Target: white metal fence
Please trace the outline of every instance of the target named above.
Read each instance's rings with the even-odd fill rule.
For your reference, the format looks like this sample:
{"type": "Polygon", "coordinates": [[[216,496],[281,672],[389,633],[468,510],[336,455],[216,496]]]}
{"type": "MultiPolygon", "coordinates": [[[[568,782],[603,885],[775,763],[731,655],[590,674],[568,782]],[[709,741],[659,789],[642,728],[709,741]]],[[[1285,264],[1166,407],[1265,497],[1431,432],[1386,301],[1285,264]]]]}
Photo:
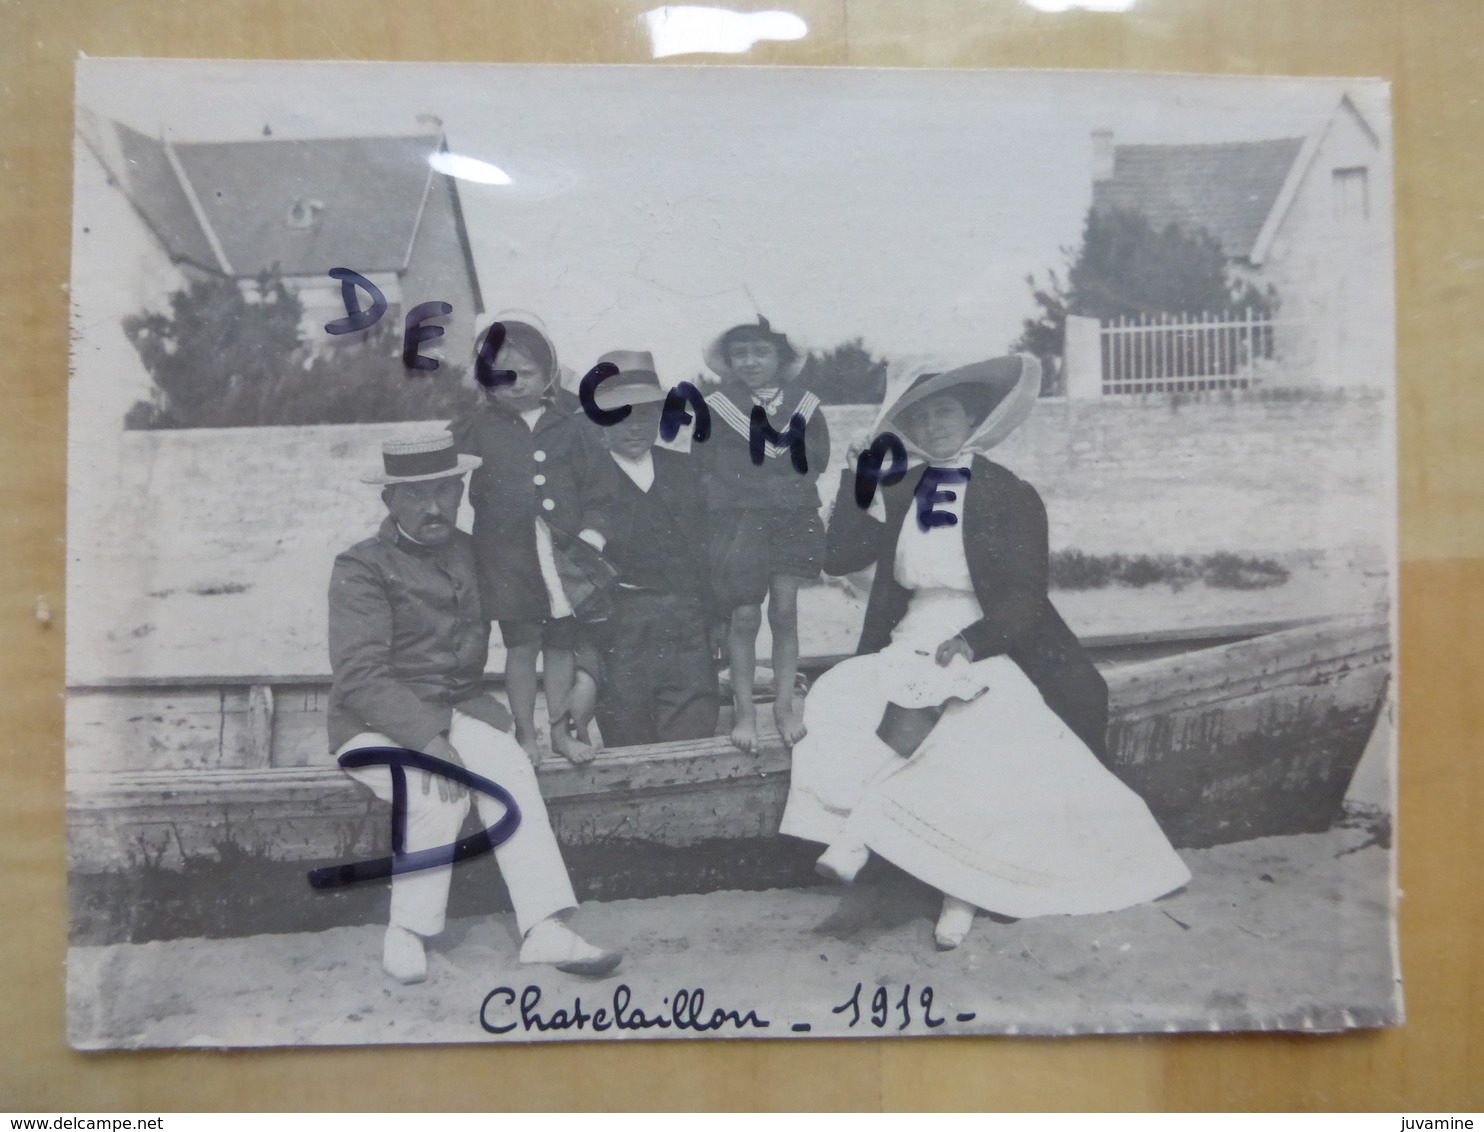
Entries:
{"type": "Polygon", "coordinates": [[[1276,320],[1247,310],[1238,315],[1153,315],[1122,318],[1102,324],[1100,332],[1102,395],[1199,391],[1253,388],[1261,382],[1262,363],[1274,357],[1276,320]]]}

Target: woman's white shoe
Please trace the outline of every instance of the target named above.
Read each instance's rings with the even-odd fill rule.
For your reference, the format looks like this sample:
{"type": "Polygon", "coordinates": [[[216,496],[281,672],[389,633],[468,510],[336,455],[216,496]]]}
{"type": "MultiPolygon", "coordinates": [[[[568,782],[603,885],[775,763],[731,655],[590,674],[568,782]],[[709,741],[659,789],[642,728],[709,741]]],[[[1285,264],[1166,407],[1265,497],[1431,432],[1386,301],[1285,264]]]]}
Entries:
{"type": "Polygon", "coordinates": [[[603,975],[615,969],[622,960],[622,952],[600,948],[589,943],[558,918],[553,916],[540,921],[527,932],[520,953],[520,962],[551,964],[562,972],[586,975],[603,975]]]}
{"type": "Polygon", "coordinates": [[[427,965],[423,941],[418,935],[407,929],[393,925],[388,927],[384,937],[383,966],[388,975],[404,984],[418,983],[426,979],[427,965]]]}
{"type": "Polygon", "coordinates": [[[836,843],[829,846],[823,855],[816,861],[815,870],[819,875],[837,883],[850,884],[869,859],[869,850],[865,846],[836,843]]]}
{"type": "Polygon", "coordinates": [[[935,940],[938,950],[946,951],[955,949],[964,941],[971,928],[976,910],[973,905],[954,897],[945,895],[940,915],[935,930],[935,940]]]}

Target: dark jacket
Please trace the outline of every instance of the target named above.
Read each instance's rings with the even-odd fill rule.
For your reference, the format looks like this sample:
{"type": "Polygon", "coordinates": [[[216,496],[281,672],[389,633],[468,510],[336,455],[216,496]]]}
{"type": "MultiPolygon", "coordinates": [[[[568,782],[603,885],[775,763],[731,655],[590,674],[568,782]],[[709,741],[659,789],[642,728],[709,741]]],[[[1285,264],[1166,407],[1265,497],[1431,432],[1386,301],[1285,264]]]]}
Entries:
{"type": "Polygon", "coordinates": [[[521,418],[490,401],[479,410],[454,420],[449,426],[459,452],[479,456],[484,463],[470,475],[469,498],[474,512],[473,535],[481,601],[487,618],[516,621],[549,617],[550,604],[540,571],[535,542],[535,519],[539,514],[552,528],[573,536],[588,528],[607,536],[605,485],[609,483],[597,461],[610,462],[592,425],[583,415],[576,397],[558,389],[532,430],[521,418]]]}
{"type": "MultiPolygon", "coordinates": [[[[1100,758],[1106,758],[1107,684],[1048,598],[1048,542],[1046,512],[1037,491],[1005,468],[982,457],[973,458],[968,484],[950,489],[964,491],[964,545],[975,593],[985,616],[961,630],[976,659],[1003,654],[1016,662],[1040,691],[1048,704],[1100,758]]],[[[825,573],[840,575],[877,566],[857,652],[874,653],[890,643],[891,634],[906,612],[911,592],[896,582],[893,573],[898,538],[924,468],[915,468],[901,481],[882,491],[888,519],[883,524],[855,502],[853,471],[844,472],[828,530],[825,573]]]]}
{"type": "Polygon", "coordinates": [[[805,443],[808,471],[801,474],[794,466],[787,447],[766,457],[760,466],[752,462],[749,445],[752,396],[746,385],[730,378],[706,398],[711,412],[711,433],[706,441],[691,446],[707,490],[707,500],[712,511],[740,509],[819,509],[819,499],[815,484],[830,459],[830,431],[816,396],[797,383],[786,385],[780,410],[770,416],[769,423],[779,433],[785,432],[795,411],[806,417],[805,443]]]}
{"type": "Polygon", "coordinates": [[[502,705],[482,690],[480,682],[486,662],[490,627],[479,606],[471,538],[459,530],[442,548],[426,548],[400,537],[393,519],[387,518],[376,535],[337,556],[329,589],[329,648],[333,677],[328,716],[329,741],[332,752],[362,731],[380,732],[401,746],[418,751],[450,726],[453,706],[500,728],[509,719],[502,705]]]}
{"type": "Polygon", "coordinates": [[[709,526],[705,495],[692,457],[658,447],[651,449],[655,476],[649,492],[644,494],[610,458],[606,460],[613,483],[609,516],[610,530],[603,554],[618,571],[618,581],[694,598],[708,613],[713,605],[708,562],[709,526]]]}

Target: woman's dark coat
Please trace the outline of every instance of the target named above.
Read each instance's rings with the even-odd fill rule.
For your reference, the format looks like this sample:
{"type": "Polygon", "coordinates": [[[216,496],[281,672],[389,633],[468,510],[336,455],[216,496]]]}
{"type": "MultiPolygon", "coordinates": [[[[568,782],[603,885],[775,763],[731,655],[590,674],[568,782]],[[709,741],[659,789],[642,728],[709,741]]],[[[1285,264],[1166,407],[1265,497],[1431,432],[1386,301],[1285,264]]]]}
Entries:
{"type": "MultiPolygon", "coordinates": [[[[984,616],[961,631],[976,660],[1003,654],[1017,663],[1039,690],[1048,705],[1105,762],[1108,703],[1107,685],[1048,598],[1048,541],[1046,512],[1037,491],[1005,468],[982,457],[973,458],[967,485],[948,485],[947,490],[964,491],[963,536],[971,579],[984,616]]],[[[925,468],[913,468],[902,481],[881,490],[888,517],[883,524],[855,503],[853,471],[844,471],[828,530],[825,573],[838,576],[877,566],[857,653],[875,653],[889,644],[892,631],[905,615],[911,592],[893,578],[898,538],[925,468]]]]}

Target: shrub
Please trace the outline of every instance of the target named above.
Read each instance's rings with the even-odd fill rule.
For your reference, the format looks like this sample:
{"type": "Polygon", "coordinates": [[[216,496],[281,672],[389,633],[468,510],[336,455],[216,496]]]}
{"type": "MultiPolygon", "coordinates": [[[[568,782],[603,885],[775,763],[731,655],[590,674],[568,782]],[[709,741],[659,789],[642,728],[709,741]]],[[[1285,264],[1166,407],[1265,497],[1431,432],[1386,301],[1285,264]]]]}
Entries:
{"type": "Polygon", "coordinates": [[[1100,589],[1112,584],[1141,588],[1156,584],[1166,584],[1178,589],[1198,580],[1211,587],[1244,590],[1268,588],[1286,583],[1291,573],[1275,560],[1240,556],[1229,552],[1220,552],[1198,558],[1168,555],[1090,555],[1078,550],[1054,552],[1050,558],[1050,582],[1052,588],[1066,590],[1100,589]]]}
{"type": "Polygon", "coordinates": [[[1161,582],[1180,582],[1186,580],[1176,561],[1166,556],[1158,559],[1141,555],[1132,557],[1123,562],[1117,573],[1117,580],[1123,585],[1140,588],[1161,582]]]}
{"type": "Polygon", "coordinates": [[[1105,588],[1113,579],[1113,558],[1122,556],[1091,556],[1077,550],[1054,552],[1050,559],[1050,583],[1052,588],[1068,590],[1082,590],[1105,588]]]}
{"type": "Polygon", "coordinates": [[[124,318],[123,328],[155,383],[153,399],[136,403],[125,416],[124,428],[139,429],[352,423],[447,419],[477,406],[482,399],[462,368],[446,362],[430,373],[406,369],[402,362],[398,320],[386,319],[358,339],[311,352],[297,338],[304,307],[277,276],[266,272],[245,289],[232,279],[197,280],[170,296],[170,313],[146,312],[124,318]]]}
{"type": "Polygon", "coordinates": [[[858,337],[828,350],[808,354],[799,378],[826,404],[880,404],[886,394],[887,360],[874,357],[865,347],[862,339],[858,337]]]}
{"type": "Polygon", "coordinates": [[[1243,589],[1261,589],[1281,584],[1289,579],[1289,571],[1277,562],[1269,559],[1242,558],[1234,554],[1222,552],[1208,556],[1203,562],[1203,577],[1208,585],[1218,588],[1243,589]]]}

